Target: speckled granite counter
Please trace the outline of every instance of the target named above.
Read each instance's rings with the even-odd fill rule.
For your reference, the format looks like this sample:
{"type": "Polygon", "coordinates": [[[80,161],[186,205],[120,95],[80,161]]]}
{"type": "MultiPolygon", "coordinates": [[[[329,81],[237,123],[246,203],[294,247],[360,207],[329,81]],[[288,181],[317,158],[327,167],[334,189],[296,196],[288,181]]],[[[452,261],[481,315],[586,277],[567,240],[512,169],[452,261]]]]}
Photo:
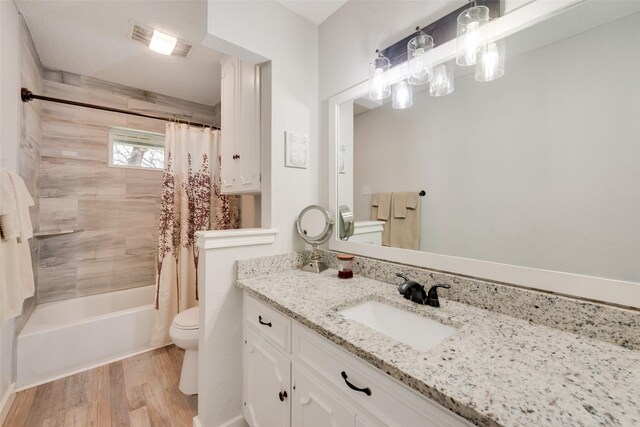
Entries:
{"type": "Polygon", "coordinates": [[[357,276],[349,280],[337,279],[335,270],[329,270],[319,275],[293,270],[260,277],[238,279],[238,285],[250,294],[332,341],[421,393],[478,425],[485,426],[640,426],[640,352],[550,328],[463,304],[441,299],[442,308],[421,306],[404,299],[399,295],[395,286],[357,276]],[[427,352],[421,352],[355,322],[342,317],[337,311],[367,300],[376,300],[410,310],[458,328],[447,340],[427,352]]]}

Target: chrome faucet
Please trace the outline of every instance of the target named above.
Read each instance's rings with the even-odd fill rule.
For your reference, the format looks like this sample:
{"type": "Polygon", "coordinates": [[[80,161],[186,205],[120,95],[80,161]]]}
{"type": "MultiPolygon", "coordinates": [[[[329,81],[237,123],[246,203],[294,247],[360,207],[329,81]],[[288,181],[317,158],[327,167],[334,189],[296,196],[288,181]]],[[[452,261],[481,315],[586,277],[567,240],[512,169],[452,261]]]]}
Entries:
{"type": "Polygon", "coordinates": [[[422,285],[417,282],[411,280],[401,273],[396,273],[396,276],[405,279],[403,283],[399,284],[398,289],[399,293],[405,298],[422,305],[427,305],[433,307],[440,307],[437,291],[437,288],[443,288],[448,289],[452,287],[447,284],[437,284],[431,287],[427,293],[422,285]]]}

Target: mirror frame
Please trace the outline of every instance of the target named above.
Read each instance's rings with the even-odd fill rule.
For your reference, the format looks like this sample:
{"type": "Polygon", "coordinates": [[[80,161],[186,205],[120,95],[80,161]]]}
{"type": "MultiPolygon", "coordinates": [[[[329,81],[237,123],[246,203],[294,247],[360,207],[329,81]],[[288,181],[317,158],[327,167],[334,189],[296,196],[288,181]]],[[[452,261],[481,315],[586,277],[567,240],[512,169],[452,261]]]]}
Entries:
{"type": "MultiPolygon", "coordinates": [[[[335,227],[329,242],[329,249],[377,259],[501,283],[584,299],[629,307],[640,308],[640,283],[527,267],[426,252],[357,243],[340,240],[335,227]]],[[[498,40],[536,24],[562,12],[585,0],[567,0],[545,1],[536,0],[489,23],[489,40],[498,40]]],[[[368,81],[364,81],[328,99],[329,101],[329,199],[330,211],[335,215],[339,215],[337,203],[338,199],[338,175],[337,171],[340,104],[368,95],[368,81]]],[[[453,59],[456,55],[456,40],[454,39],[430,51],[430,60],[439,63],[453,59]]],[[[391,82],[399,81],[406,73],[406,62],[388,71],[391,82]]]]}

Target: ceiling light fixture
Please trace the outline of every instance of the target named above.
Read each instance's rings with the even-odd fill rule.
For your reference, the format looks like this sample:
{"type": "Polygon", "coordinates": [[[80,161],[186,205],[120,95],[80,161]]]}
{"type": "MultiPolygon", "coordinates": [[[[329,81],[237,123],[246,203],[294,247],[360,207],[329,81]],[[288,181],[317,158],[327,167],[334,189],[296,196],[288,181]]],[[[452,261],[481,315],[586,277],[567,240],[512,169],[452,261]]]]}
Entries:
{"type": "Polygon", "coordinates": [[[390,69],[390,60],[382,54],[379,50],[376,50],[376,58],[370,63],[369,72],[369,97],[374,100],[381,100],[391,96],[391,89],[388,80],[388,76],[384,73],[390,69]]]}
{"type": "Polygon", "coordinates": [[[169,35],[155,29],[148,48],[160,54],[165,55],[171,55],[175,47],[177,42],[177,38],[169,35]]]}

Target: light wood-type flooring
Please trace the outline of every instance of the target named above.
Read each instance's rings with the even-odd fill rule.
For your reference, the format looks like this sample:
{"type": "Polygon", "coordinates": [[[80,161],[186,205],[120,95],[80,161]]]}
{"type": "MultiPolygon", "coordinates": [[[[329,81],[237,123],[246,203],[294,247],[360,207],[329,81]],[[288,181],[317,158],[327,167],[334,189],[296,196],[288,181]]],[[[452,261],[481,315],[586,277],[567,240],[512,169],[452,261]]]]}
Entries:
{"type": "Polygon", "coordinates": [[[197,396],[185,396],[178,390],[178,386],[183,356],[183,351],[172,345],[87,371],[17,393],[15,400],[2,427],[77,427],[146,426],[191,427],[193,417],[197,415],[197,396]]]}

